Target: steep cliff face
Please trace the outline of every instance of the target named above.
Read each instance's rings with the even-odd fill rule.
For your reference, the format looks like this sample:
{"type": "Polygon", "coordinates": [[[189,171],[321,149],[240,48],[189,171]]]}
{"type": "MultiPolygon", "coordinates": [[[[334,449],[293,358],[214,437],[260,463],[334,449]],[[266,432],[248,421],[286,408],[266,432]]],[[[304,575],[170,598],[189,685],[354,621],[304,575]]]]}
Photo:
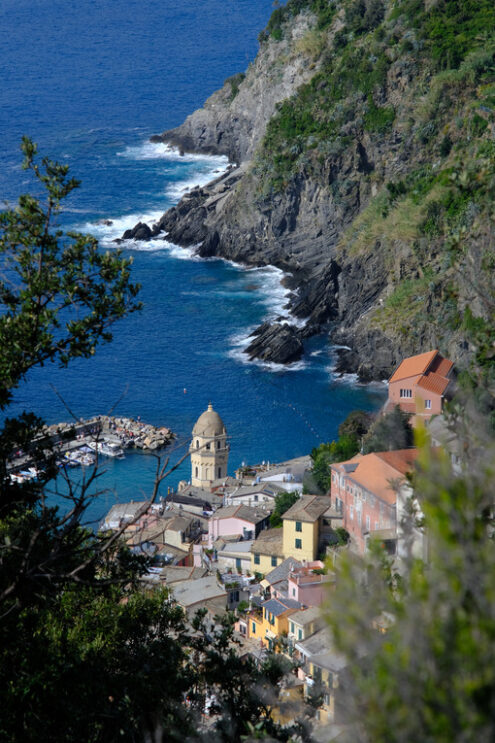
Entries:
{"type": "Polygon", "coordinates": [[[226,154],[237,166],[205,188],[194,190],[164,216],[154,230],[167,232],[167,239],[183,245],[198,244],[201,255],[218,255],[249,264],[274,264],[292,273],[295,291],[289,303],[294,314],[308,319],[303,336],[329,328],[331,341],[351,347],[341,358],[342,371],[358,371],[363,379],[383,379],[403,356],[437,346],[462,363],[471,352],[463,318],[467,308],[483,316],[486,308],[476,289],[480,275],[487,277],[487,259],[493,239],[493,197],[495,189],[495,9],[489,0],[451,0],[447,2],[360,0],[289,0],[285,8],[279,8],[269,25],[257,58],[244,77],[229,81],[180,127],[159,137],[184,150],[226,154]]]}
{"type": "Polygon", "coordinates": [[[222,88],[207,99],[203,107],[190,115],[181,126],[153,137],[153,141],[165,141],[185,152],[226,155],[232,162],[238,163],[250,158],[264,133],[268,122],[273,115],[277,103],[293,95],[299,85],[314,76],[316,67],[299,43],[314,23],[314,15],[308,11],[297,16],[290,25],[284,38],[279,42],[271,41],[263,46],[255,60],[244,73],[240,73],[226,80],[222,88]]]}

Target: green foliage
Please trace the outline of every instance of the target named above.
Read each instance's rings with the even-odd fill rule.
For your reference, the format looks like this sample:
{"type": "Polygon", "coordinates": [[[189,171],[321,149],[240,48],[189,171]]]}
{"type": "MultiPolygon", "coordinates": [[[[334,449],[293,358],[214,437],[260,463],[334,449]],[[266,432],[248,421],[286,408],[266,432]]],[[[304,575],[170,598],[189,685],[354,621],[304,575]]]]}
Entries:
{"type": "Polygon", "coordinates": [[[50,361],[66,366],[72,358],[92,356],[98,342],[111,340],[109,329],[112,323],[140,306],[136,299],[138,287],[130,282],[130,260],[123,258],[118,251],[101,253],[94,238],[77,233],[63,234],[61,230],[49,231],[61,207],[61,203],[78,185],[77,180],[68,177],[68,167],[43,158],[40,166],[36,160],[36,146],[25,136],[21,147],[25,156],[23,167],[31,172],[46,192],[46,207],[36,196],[22,195],[17,208],[0,213],[0,254],[1,268],[0,291],[0,343],[3,349],[0,360],[0,407],[4,408],[11,398],[12,393],[32,367],[50,361]]]}
{"type": "Polygon", "coordinates": [[[377,418],[369,430],[363,441],[363,452],[367,454],[372,452],[376,452],[408,448],[413,446],[414,442],[414,437],[413,430],[409,422],[411,415],[402,411],[397,404],[391,411],[377,418]]]}
{"type": "Polygon", "coordinates": [[[258,40],[260,44],[265,43],[270,37],[277,41],[284,39],[284,28],[289,20],[304,11],[309,11],[315,14],[317,19],[317,28],[322,30],[328,27],[331,23],[335,14],[335,3],[331,0],[288,0],[284,6],[278,5],[273,11],[265,30],[260,33],[258,40]]]}
{"type": "Polygon", "coordinates": [[[361,34],[366,33],[376,28],[382,21],[384,17],[384,5],[382,0],[354,0],[351,4],[346,7],[345,18],[349,30],[357,34],[361,34]]]}
{"type": "Polygon", "coordinates": [[[328,443],[323,443],[312,450],[311,455],[313,462],[313,476],[317,484],[321,491],[326,493],[330,489],[331,483],[331,474],[330,465],[335,462],[345,461],[359,452],[359,440],[357,436],[351,433],[342,435],[335,441],[328,443]]]}
{"type": "Polygon", "coordinates": [[[335,533],[338,539],[338,545],[341,546],[346,545],[350,540],[350,535],[348,531],[343,527],[338,527],[335,529],[335,533]]]}
{"type": "Polygon", "coordinates": [[[391,106],[385,107],[376,106],[371,96],[369,96],[368,103],[368,109],[364,117],[364,128],[371,132],[382,133],[393,124],[395,117],[395,111],[391,106]]]}
{"type": "Polygon", "coordinates": [[[270,516],[270,527],[281,527],[283,523],[282,516],[292,505],[298,501],[299,497],[298,493],[292,493],[284,492],[278,494],[275,499],[275,505],[274,510],[270,516]]]}
{"type": "Polygon", "coordinates": [[[350,413],[338,427],[338,431],[339,437],[350,436],[355,436],[356,438],[360,438],[367,433],[371,425],[373,418],[372,414],[361,410],[355,410],[350,413]]]}
{"type": "MultiPolygon", "coordinates": [[[[149,564],[146,558],[133,556],[121,540],[122,532],[98,535],[83,526],[85,512],[99,476],[96,468],[79,484],[66,477],[65,512],[48,505],[48,496],[58,470],[51,445],[37,416],[25,413],[16,419],[5,418],[0,435],[0,680],[2,691],[0,739],[18,743],[86,741],[93,743],[122,740],[137,743],[153,740],[179,741],[208,739],[223,742],[241,740],[256,724],[261,734],[282,741],[306,731],[298,722],[284,728],[273,720],[271,709],[278,696],[277,684],[289,668],[285,661],[268,655],[261,665],[239,656],[232,640],[233,617],[227,615],[209,627],[202,612],[189,627],[184,614],[163,590],[146,595],[139,581],[149,564]],[[23,485],[11,482],[7,462],[15,444],[29,452],[40,469],[40,477],[23,485]],[[207,732],[202,726],[207,700],[214,704],[207,732]]],[[[66,365],[74,358],[91,355],[99,341],[109,340],[109,324],[138,308],[136,287],[130,283],[129,262],[116,253],[103,255],[93,239],[82,235],[64,235],[52,222],[76,182],[68,179],[67,168],[43,159],[41,168],[35,161],[36,146],[24,139],[25,164],[47,191],[45,208],[37,197],[21,196],[19,207],[0,214],[2,275],[0,286],[0,336],[7,345],[0,366],[0,407],[6,411],[11,394],[31,368],[50,360],[66,365]]],[[[164,471],[158,468],[155,494],[164,471]]]]}
{"type": "Polygon", "coordinates": [[[463,471],[455,476],[446,455],[432,455],[425,446],[422,453],[420,469],[413,480],[417,503],[411,502],[405,521],[399,574],[377,544],[371,554],[361,560],[344,554],[339,562],[336,589],[332,594],[329,620],[337,648],[348,658],[350,679],[345,696],[357,702],[347,722],[356,722],[363,734],[359,739],[371,743],[385,740],[394,743],[492,740],[494,736],[493,697],[495,686],[494,614],[495,580],[493,569],[493,530],[491,517],[494,485],[493,460],[493,442],[485,438],[483,453],[475,446],[476,431],[483,422],[479,420],[465,420],[465,410],[461,418],[452,420],[449,427],[459,437],[464,456],[463,471]],[[414,546],[420,523],[428,536],[427,559],[414,546]],[[477,451],[475,459],[468,458],[474,444],[477,451]]]}
{"type": "Polygon", "coordinates": [[[233,75],[225,80],[224,85],[230,85],[231,91],[230,98],[231,102],[237,95],[239,91],[239,87],[242,82],[246,77],[245,73],[240,72],[233,75]]]}

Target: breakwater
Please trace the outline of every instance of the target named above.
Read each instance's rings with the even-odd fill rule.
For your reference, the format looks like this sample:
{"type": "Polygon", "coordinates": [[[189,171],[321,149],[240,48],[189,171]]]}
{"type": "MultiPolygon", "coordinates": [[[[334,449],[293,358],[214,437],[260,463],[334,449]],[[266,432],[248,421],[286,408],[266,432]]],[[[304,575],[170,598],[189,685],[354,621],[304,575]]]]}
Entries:
{"type": "Polygon", "coordinates": [[[102,415],[72,423],[63,422],[47,426],[39,436],[35,438],[29,450],[17,449],[13,451],[8,464],[8,469],[12,478],[21,481],[37,476],[36,460],[40,458],[33,453],[42,449],[47,454],[55,452],[59,466],[95,465],[98,456],[123,458],[125,449],[139,449],[145,452],[155,452],[167,446],[175,436],[168,427],[159,427],[130,418],[118,417],[102,415]]]}

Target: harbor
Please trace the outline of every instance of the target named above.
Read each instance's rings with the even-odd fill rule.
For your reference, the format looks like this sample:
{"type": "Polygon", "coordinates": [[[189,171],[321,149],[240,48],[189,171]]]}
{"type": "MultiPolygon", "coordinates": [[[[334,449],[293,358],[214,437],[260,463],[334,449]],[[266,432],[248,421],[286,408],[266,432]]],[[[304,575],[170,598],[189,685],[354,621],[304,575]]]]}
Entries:
{"type": "Polygon", "coordinates": [[[62,468],[67,467],[94,466],[101,457],[124,458],[126,450],[133,449],[140,450],[144,453],[157,452],[169,445],[174,436],[171,430],[164,426],[159,427],[130,418],[102,415],[85,420],[80,420],[74,423],[63,422],[46,427],[40,436],[34,440],[30,452],[19,449],[14,451],[9,459],[8,468],[11,479],[17,483],[36,478],[39,474],[35,454],[41,449],[47,454],[55,452],[58,466],[62,468]]]}

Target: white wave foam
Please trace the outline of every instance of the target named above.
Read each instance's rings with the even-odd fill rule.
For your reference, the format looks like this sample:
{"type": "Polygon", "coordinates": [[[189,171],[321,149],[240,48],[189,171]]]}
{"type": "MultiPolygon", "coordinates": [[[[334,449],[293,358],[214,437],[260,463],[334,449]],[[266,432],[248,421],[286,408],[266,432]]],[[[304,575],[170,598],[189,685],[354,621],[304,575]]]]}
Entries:
{"type": "Polygon", "coordinates": [[[96,222],[90,222],[80,225],[76,225],[75,229],[82,232],[91,234],[99,240],[103,247],[107,247],[116,246],[113,242],[116,238],[121,238],[123,233],[128,229],[132,229],[138,222],[143,222],[151,226],[159,220],[164,211],[155,211],[147,213],[134,213],[125,215],[115,218],[110,218],[96,222]]]}
{"type": "Polygon", "coordinates": [[[216,168],[220,168],[224,169],[228,164],[228,157],[221,155],[191,154],[187,153],[181,155],[178,149],[164,143],[158,143],[146,141],[136,146],[127,146],[123,151],[117,152],[117,156],[135,160],[168,160],[184,162],[199,162],[210,163],[211,169],[216,168]]]}
{"type": "Polygon", "coordinates": [[[308,364],[303,360],[286,364],[279,364],[258,359],[250,360],[241,348],[234,348],[229,351],[227,355],[231,358],[246,365],[255,365],[272,372],[289,372],[300,371],[307,368],[308,364]]]}
{"type": "Polygon", "coordinates": [[[192,189],[198,186],[201,187],[212,181],[215,175],[210,169],[194,171],[194,176],[188,179],[169,184],[165,190],[165,195],[170,199],[177,203],[181,198],[192,189]]]}

